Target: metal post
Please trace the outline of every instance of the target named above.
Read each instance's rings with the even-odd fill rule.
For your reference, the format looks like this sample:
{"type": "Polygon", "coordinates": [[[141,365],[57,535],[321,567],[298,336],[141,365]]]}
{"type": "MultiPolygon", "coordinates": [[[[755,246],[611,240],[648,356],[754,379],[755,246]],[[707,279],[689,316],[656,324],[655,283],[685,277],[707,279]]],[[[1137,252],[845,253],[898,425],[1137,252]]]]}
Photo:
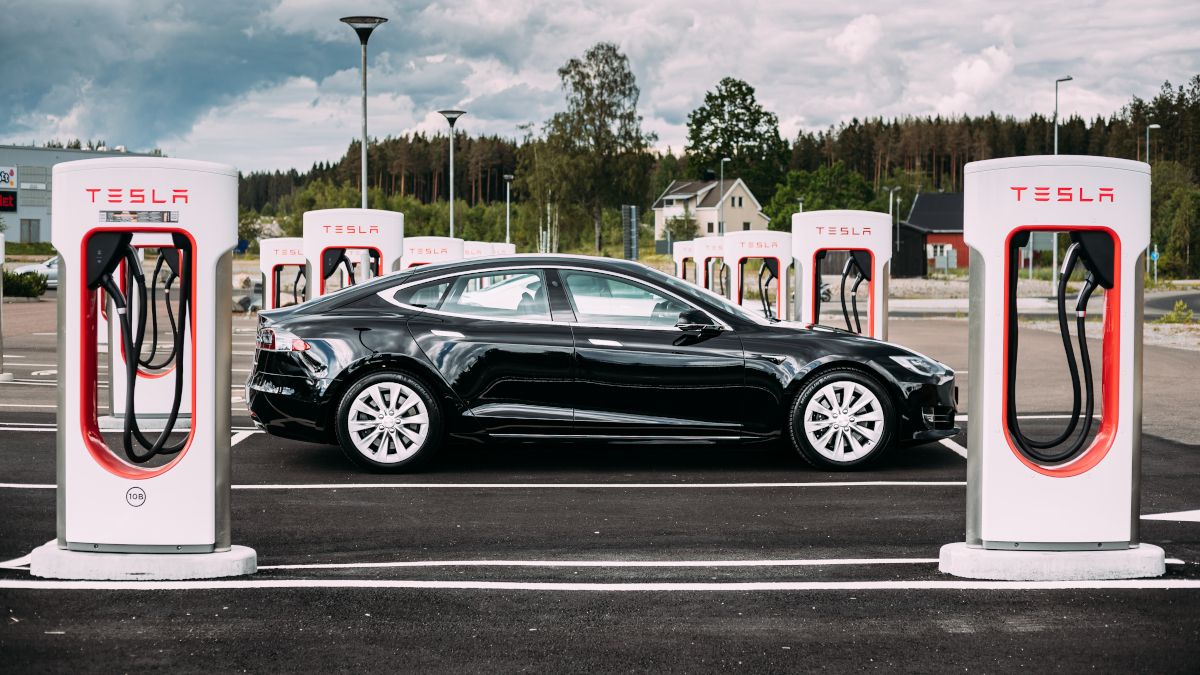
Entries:
{"type": "MultiPolygon", "coordinates": [[[[3,354],[4,350],[3,345],[3,278],[0,274],[0,382],[9,381],[13,380],[13,374],[5,372],[3,354]]],[[[5,254],[5,236],[0,232],[0,268],[2,265],[5,254]]]]}
{"type": "Polygon", "coordinates": [[[1055,98],[1054,121],[1054,154],[1058,155],[1058,97],[1059,83],[1073,80],[1073,77],[1069,75],[1055,80],[1055,98]]]}
{"type": "Polygon", "coordinates": [[[512,174],[505,174],[503,177],[506,182],[506,232],[505,243],[511,243],[511,182],[514,177],[512,174]]]}
{"type": "Polygon", "coordinates": [[[720,180],[719,195],[718,234],[724,235],[725,231],[725,224],[723,215],[724,197],[724,166],[726,162],[731,161],[730,158],[722,158],[720,161],[720,180]]]}
{"type": "Polygon", "coordinates": [[[1145,145],[1146,163],[1150,164],[1150,129],[1160,129],[1162,126],[1156,123],[1152,123],[1147,126],[1145,130],[1145,145]]]}
{"type": "Polygon", "coordinates": [[[466,113],[460,110],[443,110],[438,112],[443,115],[449,123],[450,131],[449,146],[450,144],[449,159],[450,163],[449,170],[449,236],[453,238],[455,235],[455,218],[454,220],[455,199],[454,190],[455,186],[454,177],[455,173],[454,158],[455,134],[455,124],[457,119],[466,113]]]}
{"type": "Polygon", "coordinates": [[[367,129],[367,44],[372,31],[387,20],[386,18],[370,16],[355,16],[339,19],[353,28],[360,39],[361,49],[361,80],[362,114],[361,163],[361,207],[365,210],[368,206],[367,129]]]}

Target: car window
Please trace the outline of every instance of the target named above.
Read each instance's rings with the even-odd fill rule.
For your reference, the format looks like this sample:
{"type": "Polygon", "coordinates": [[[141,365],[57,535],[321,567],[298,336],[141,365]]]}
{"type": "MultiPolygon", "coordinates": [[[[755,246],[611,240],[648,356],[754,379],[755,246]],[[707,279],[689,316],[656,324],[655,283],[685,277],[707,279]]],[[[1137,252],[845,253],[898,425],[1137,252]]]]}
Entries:
{"type": "Polygon", "coordinates": [[[513,270],[504,272],[488,272],[463,275],[455,278],[439,309],[446,312],[503,320],[528,320],[551,321],[551,316],[547,289],[543,273],[539,270],[513,270]]]}
{"type": "Polygon", "coordinates": [[[445,295],[450,285],[450,280],[441,280],[424,284],[419,284],[400,289],[393,296],[393,301],[412,306],[437,309],[445,295]]]}
{"type": "Polygon", "coordinates": [[[641,285],[606,275],[571,270],[561,272],[578,321],[582,323],[589,323],[644,327],[674,327],[681,313],[691,308],[682,302],[641,285]]]}

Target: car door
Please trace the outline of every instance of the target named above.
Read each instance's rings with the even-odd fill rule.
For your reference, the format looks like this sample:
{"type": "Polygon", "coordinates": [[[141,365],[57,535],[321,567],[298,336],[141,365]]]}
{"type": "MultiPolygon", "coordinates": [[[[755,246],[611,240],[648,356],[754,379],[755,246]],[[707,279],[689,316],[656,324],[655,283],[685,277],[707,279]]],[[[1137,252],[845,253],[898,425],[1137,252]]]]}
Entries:
{"type": "Polygon", "coordinates": [[[404,288],[396,297],[401,302],[426,308],[408,322],[409,331],[425,355],[466,406],[465,418],[476,421],[477,429],[499,435],[532,435],[570,432],[573,411],[568,401],[573,378],[573,343],[569,317],[555,317],[551,310],[545,270],[534,268],[507,268],[465,273],[416,285],[406,297],[404,288]]]}
{"type": "Polygon", "coordinates": [[[681,312],[699,309],[666,290],[626,276],[592,270],[562,268],[557,270],[562,289],[575,316],[574,331],[576,384],[573,393],[576,433],[584,435],[669,438],[680,437],[728,439],[740,436],[743,422],[744,360],[740,338],[726,326],[720,331],[687,333],[676,327],[681,312]]]}

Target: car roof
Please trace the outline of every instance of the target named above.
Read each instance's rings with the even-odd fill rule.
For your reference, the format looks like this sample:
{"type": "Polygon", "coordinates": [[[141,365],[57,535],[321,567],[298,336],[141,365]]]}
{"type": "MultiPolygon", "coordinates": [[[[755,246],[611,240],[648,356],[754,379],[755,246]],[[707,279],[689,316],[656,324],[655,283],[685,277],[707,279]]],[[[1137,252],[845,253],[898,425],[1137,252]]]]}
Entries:
{"type": "Polygon", "coordinates": [[[640,271],[650,268],[639,262],[598,256],[567,254],[527,253],[469,258],[427,265],[408,270],[413,280],[457,270],[465,270],[511,265],[584,265],[598,269],[613,271],[640,271]]]}

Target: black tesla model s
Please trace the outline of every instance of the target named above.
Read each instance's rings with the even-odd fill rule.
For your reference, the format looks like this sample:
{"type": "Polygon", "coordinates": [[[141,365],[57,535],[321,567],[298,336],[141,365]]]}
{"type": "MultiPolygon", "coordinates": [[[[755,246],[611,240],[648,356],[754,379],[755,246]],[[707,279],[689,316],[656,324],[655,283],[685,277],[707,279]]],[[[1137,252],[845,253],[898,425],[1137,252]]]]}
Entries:
{"type": "Polygon", "coordinates": [[[837,469],[861,466],[893,445],[939,439],[955,434],[955,374],[943,364],[900,346],[835,329],[768,320],[744,310],[720,296],[637,263],[613,259],[558,255],[518,255],[465,260],[394,273],[304,304],[260,313],[254,368],[247,383],[247,405],[255,421],[274,436],[339,445],[352,460],[367,468],[389,471],[407,470],[435,453],[447,435],[476,439],[573,439],[620,442],[697,443],[772,441],[786,436],[805,460],[818,467],[837,469]]]}

